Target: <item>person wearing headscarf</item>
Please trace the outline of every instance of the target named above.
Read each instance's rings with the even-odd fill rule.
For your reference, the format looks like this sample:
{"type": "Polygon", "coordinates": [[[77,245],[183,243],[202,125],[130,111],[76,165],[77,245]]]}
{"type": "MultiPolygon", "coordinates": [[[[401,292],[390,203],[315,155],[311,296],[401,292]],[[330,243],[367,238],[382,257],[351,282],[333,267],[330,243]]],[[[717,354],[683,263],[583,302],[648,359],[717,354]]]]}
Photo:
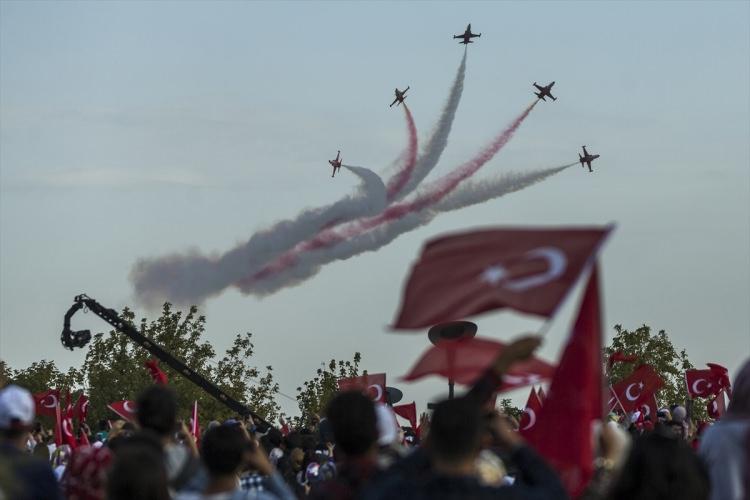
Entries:
{"type": "Polygon", "coordinates": [[[106,447],[81,446],[74,450],[69,461],[61,482],[67,500],[104,500],[106,491],[106,477],[112,461],[111,451],[106,447]]]}
{"type": "Polygon", "coordinates": [[[711,482],[711,500],[743,500],[750,496],[749,486],[750,482],[750,414],[750,358],[741,367],[735,379],[732,398],[726,413],[720,420],[708,429],[702,437],[699,449],[700,454],[708,465],[711,482]]]}

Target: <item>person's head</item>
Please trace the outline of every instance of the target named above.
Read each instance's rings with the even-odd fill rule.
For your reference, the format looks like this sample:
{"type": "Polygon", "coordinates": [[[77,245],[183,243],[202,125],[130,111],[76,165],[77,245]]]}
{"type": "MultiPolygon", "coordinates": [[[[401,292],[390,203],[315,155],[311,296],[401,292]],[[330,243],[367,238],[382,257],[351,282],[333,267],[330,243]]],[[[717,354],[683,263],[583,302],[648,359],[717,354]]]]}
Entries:
{"type": "Polygon", "coordinates": [[[166,500],[170,498],[167,475],[160,437],[148,431],[144,431],[123,439],[113,451],[114,459],[107,477],[106,496],[107,500],[128,500],[137,498],[147,500],[166,500]]]}
{"type": "Polygon", "coordinates": [[[373,401],[362,393],[353,391],[339,393],[329,404],[326,413],[331,425],[338,450],[351,457],[364,455],[375,450],[379,434],[378,433],[376,413],[373,401]]]}
{"type": "Polygon", "coordinates": [[[136,402],[137,408],[137,418],[141,427],[152,431],[163,438],[168,436],[175,430],[176,426],[177,405],[174,390],[168,387],[161,385],[151,385],[139,395],[136,402]]]}
{"type": "Polygon", "coordinates": [[[246,438],[239,426],[225,424],[209,430],[203,437],[201,444],[201,457],[209,473],[213,477],[226,476],[236,474],[243,466],[249,446],[253,445],[246,438]]]}
{"type": "Polygon", "coordinates": [[[705,466],[690,448],[685,441],[668,436],[660,432],[653,432],[636,439],[618,477],[612,485],[609,498],[613,500],[654,500],[668,498],[679,498],[683,500],[704,500],[709,498],[709,479],[705,466]]]}
{"type": "Polygon", "coordinates": [[[434,409],[428,437],[429,445],[429,451],[433,459],[445,464],[458,464],[475,459],[479,451],[482,428],[482,418],[480,409],[474,402],[467,398],[457,398],[438,403],[434,409]]]}
{"type": "Polygon", "coordinates": [[[293,448],[290,453],[290,465],[292,469],[296,472],[301,470],[304,464],[305,456],[304,451],[300,448],[293,448]]]}
{"type": "Polygon", "coordinates": [[[32,429],[34,424],[35,412],[35,404],[32,396],[29,391],[16,385],[10,385],[0,390],[0,438],[9,442],[17,447],[25,447],[25,438],[32,429]]]}
{"type": "Polygon", "coordinates": [[[33,455],[48,462],[50,461],[50,454],[49,447],[43,442],[38,442],[34,447],[33,451],[33,455]]]}
{"type": "Polygon", "coordinates": [[[732,390],[732,397],[727,410],[727,414],[732,417],[750,418],[750,358],[740,368],[735,378],[732,390]]]}

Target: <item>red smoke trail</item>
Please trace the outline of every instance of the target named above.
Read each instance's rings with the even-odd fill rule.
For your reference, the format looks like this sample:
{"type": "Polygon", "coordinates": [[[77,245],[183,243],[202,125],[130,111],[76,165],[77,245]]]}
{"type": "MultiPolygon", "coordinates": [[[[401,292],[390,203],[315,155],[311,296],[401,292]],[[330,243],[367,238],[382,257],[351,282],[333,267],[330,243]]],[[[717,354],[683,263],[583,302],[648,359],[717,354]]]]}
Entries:
{"type": "Polygon", "coordinates": [[[409,180],[417,161],[418,140],[416,128],[413,117],[405,102],[402,103],[406,117],[409,139],[406,155],[406,161],[403,167],[387,182],[387,198],[389,202],[400,192],[409,180]]]}
{"type": "Polygon", "coordinates": [[[301,253],[328,247],[345,240],[361,234],[380,225],[400,218],[410,213],[419,211],[441,200],[460,184],[459,183],[475,173],[505,146],[538,102],[536,99],[499,135],[475,157],[468,161],[452,172],[436,182],[430,190],[417,196],[414,200],[395,204],[390,206],[381,214],[352,222],[341,230],[331,229],[322,231],[315,237],[299,244],[254,275],[239,281],[237,285],[245,285],[284,270],[294,264],[301,253]]]}

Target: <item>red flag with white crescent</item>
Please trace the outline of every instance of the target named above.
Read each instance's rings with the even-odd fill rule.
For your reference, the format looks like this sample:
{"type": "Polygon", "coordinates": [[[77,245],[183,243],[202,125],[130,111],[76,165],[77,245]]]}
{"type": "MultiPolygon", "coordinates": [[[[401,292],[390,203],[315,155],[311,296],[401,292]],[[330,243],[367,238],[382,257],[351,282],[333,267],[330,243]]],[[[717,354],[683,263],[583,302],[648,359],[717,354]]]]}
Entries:
{"type": "Polygon", "coordinates": [[[649,365],[641,365],[627,377],[619,382],[613,385],[612,389],[623,409],[627,412],[632,412],[638,409],[640,405],[648,402],[657,391],[664,386],[664,382],[655,370],[649,365]]]}
{"type": "Polygon", "coordinates": [[[61,412],[61,427],[63,442],[71,447],[71,449],[76,449],[78,445],[78,442],[76,438],[73,423],[73,407],[71,401],[71,396],[69,392],[67,395],[67,403],[64,412],[61,412]]]}
{"type": "Polygon", "coordinates": [[[136,406],[134,402],[127,400],[112,402],[106,406],[122,418],[128,421],[134,422],[136,418],[136,406]]]}
{"type": "Polygon", "coordinates": [[[338,386],[340,391],[359,390],[368,395],[375,401],[384,403],[387,402],[386,395],[386,377],[385,373],[378,373],[374,374],[369,374],[357,377],[345,378],[338,379],[338,386]]]}
{"type": "Polygon", "coordinates": [[[686,370],[685,375],[686,387],[690,398],[701,397],[707,397],[718,394],[723,389],[729,389],[729,379],[727,369],[718,365],[709,363],[710,369],[702,369],[686,370]]]}
{"type": "Polygon", "coordinates": [[[724,391],[722,390],[713,398],[707,403],[707,408],[708,414],[712,419],[717,420],[721,418],[726,410],[726,404],[724,395],[724,391]]]}
{"type": "Polygon", "coordinates": [[[56,389],[51,389],[44,392],[37,393],[33,395],[35,402],[35,413],[38,415],[42,415],[54,417],[56,416],[56,409],[60,404],[60,391],[56,389]]]}
{"type": "Polygon", "coordinates": [[[463,318],[491,310],[505,308],[546,317],[552,316],[598,250],[612,228],[595,228],[557,229],[522,228],[472,231],[442,237],[427,242],[418,261],[413,267],[404,289],[402,302],[394,327],[401,329],[425,328],[440,323],[463,318]]]}
{"type": "Polygon", "coordinates": [[[644,421],[648,418],[652,423],[655,423],[657,419],[658,403],[654,394],[649,398],[648,398],[643,402],[639,404],[638,410],[641,414],[644,421]]]}
{"type": "Polygon", "coordinates": [[[524,409],[519,422],[519,432],[522,436],[526,436],[536,424],[537,418],[542,408],[543,404],[538,392],[532,387],[524,409]]]}
{"type": "Polygon", "coordinates": [[[72,416],[80,422],[85,422],[87,417],[89,405],[89,398],[82,393],[78,398],[74,407],[73,408],[72,416]]]}
{"type": "Polygon", "coordinates": [[[581,494],[593,475],[595,451],[592,436],[594,422],[602,418],[603,403],[602,322],[600,308],[598,274],[595,266],[588,279],[575,323],[568,337],[553,379],[548,388],[547,396],[533,427],[528,430],[528,441],[557,472],[570,497],[576,497],[581,494]]]}

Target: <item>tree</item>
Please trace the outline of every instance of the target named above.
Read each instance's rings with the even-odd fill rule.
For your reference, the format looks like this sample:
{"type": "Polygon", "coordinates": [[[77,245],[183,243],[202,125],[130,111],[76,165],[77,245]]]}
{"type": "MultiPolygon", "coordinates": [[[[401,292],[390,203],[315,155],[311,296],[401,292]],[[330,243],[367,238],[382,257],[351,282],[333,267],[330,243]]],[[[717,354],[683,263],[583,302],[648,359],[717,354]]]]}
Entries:
{"type": "Polygon", "coordinates": [[[304,382],[302,386],[297,387],[297,400],[301,415],[294,418],[294,427],[304,427],[311,424],[314,415],[320,415],[338,390],[337,382],[339,378],[346,378],[359,376],[359,364],[361,360],[360,352],[355,352],[352,361],[338,361],[331,359],[326,368],[317,369],[315,377],[304,382]]]}
{"type": "MultiPolygon", "coordinates": [[[[663,329],[653,335],[651,328],[645,324],[634,330],[630,331],[617,324],[614,328],[616,333],[610,346],[604,348],[604,359],[606,360],[615,352],[620,351],[628,355],[635,355],[638,359],[633,363],[615,363],[607,375],[609,383],[613,384],[627,377],[641,364],[647,364],[652,366],[664,380],[665,385],[657,394],[657,398],[660,404],[666,405],[677,404],[684,404],[688,397],[687,391],[684,381],[684,371],[693,368],[684,349],[678,352],[663,329]]],[[[694,419],[705,419],[706,415],[705,405],[694,405],[693,410],[694,419]]]]}
{"type": "MultiPolygon", "coordinates": [[[[198,373],[215,383],[234,398],[245,402],[255,411],[268,420],[276,419],[280,408],[275,401],[275,396],[278,392],[278,384],[274,383],[271,367],[267,367],[264,375],[258,379],[260,371],[246,363],[254,352],[251,332],[236,336],[232,345],[218,362],[214,362],[215,351],[212,345],[202,339],[205,329],[205,316],[197,315],[197,307],[193,306],[184,317],[182,311],[173,311],[169,303],[165,303],[160,318],[150,322],[144,317],[138,327],[143,335],[157,343],[198,373]]],[[[129,340],[127,336],[113,330],[106,334],[95,335],[87,352],[83,370],[91,402],[90,413],[92,421],[102,418],[111,418],[112,414],[105,408],[109,402],[134,398],[147,386],[153,383],[143,363],[151,357],[150,353],[129,340]]],[[[220,419],[232,416],[231,411],[168,366],[162,364],[161,369],[168,375],[170,386],[176,390],[181,418],[188,419],[194,401],[198,401],[200,420],[205,423],[210,419],[220,419]]],[[[133,325],[135,314],[126,307],[120,316],[133,325]]]]}
{"type": "Polygon", "coordinates": [[[60,389],[61,394],[72,393],[79,389],[83,380],[83,376],[82,372],[72,367],[67,372],[63,373],[58,369],[53,361],[42,360],[37,362],[33,362],[29,367],[21,370],[15,370],[9,378],[16,384],[21,386],[33,393],[45,391],[51,388],[60,389]]]}
{"type": "Polygon", "coordinates": [[[509,398],[503,398],[500,402],[500,408],[504,414],[514,417],[516,420],[520,420],[523,410],[512,405],[512,400],[509,398]]]}

